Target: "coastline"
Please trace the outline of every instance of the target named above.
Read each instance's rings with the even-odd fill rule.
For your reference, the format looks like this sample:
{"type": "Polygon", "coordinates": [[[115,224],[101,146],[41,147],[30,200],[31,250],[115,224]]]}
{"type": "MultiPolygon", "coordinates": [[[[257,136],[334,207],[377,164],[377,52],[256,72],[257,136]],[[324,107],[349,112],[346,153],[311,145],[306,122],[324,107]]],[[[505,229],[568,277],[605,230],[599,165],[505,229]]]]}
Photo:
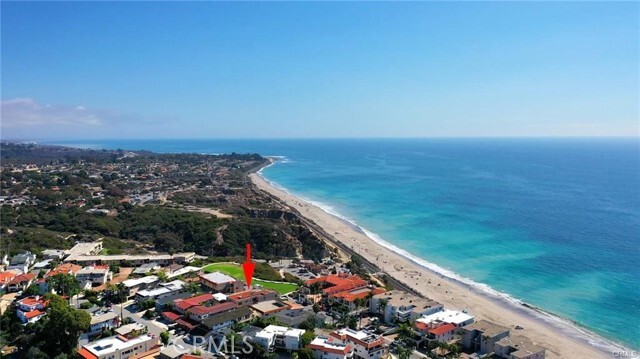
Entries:
{"type": "MultiPolygon", "coordinates": [[[[251,173],[249,177],[255,186],[275,197],[317,227],[333,244],[337,244],[345,250],[356,253],[409,289],[429,298],[439,301],[448,308],[458,310],[466,309],[478,319],[486,319],[511,328],[511,334],[521,334],[547,349],[547,358],[610,358],[623,351],[629,353],[633,351],[619,344],[611,342],[581,327],[567,319],[556,316],[534,306],[518,300],[430,263],[388,243],[355,223],[313,202],[294,196],[284,189],[262,177],[261,170],[256,173],[251,173]],[[524,327],[524,330],[514,330],[517,325],[524,327]]],[[[263,168],[273,165],[278,159],[270,158],[271,163],[263,168]]]]}

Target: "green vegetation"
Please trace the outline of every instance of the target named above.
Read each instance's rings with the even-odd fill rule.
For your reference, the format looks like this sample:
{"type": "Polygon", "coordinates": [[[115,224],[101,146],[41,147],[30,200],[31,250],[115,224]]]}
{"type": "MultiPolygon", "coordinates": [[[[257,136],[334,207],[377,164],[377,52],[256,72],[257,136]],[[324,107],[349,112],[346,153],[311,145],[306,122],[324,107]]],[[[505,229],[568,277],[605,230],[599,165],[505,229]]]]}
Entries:
{"type": "MultiPolygon", "coordinates": [[[[202,269],[208,273],[218,271],[229,275],[237,279],[244,280],[244,274],[241,266],[233,263],[213,263],[202,269]]],[[[261,285],[263,288],[272,289],[282,294],[288,293],[294,291],[298,288],[297,284],[282,282],[277,282],[277,283],[265,281],[260,279],[253,279],[252,285],[261,285]]],[[[256,263],[256,270],[254,274],[254,278],[259,277],[261,273],[268,273],[264,267],[268,267],[270,270],[275,272],[271,267],[263,263],[256,263]],[[258,268],[263,268],[259,273],[258,268]]]]}
{"type": "Polygon", "coordinates": [[[89,329],[91,318],[89,314],[84,311],[71,308],[63,298],[56,295],[49,294],[45,297],[49,302],[47,314],[37,322],[23,326],[17,317],[15,304],[3,314],[0,325],[2,328],[1,335],[3,343],[17,346],[19,350],[18,357],[49,358],[73,354],[80,334],[89,329]]]}

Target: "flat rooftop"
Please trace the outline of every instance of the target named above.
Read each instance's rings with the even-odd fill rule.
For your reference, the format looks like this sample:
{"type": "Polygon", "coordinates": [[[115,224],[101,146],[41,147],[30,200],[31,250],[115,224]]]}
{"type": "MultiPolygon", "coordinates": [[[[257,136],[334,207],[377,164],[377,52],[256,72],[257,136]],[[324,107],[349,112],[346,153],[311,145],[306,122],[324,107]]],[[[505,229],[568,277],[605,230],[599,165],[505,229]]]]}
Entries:
{"type": "Polygon", "coordinates": [[[418,319],[416,320],[428,324],[430,323],[437,322],[449,323],[457,325],[474,319],[475,317],[463,312],[446,309],[435,313],[418,319]]]}
{"type": "Polygon", "coordinates": [[[492,337],[496,336],[499,334],[509,330],[509,328],[483,319],[474,323],[464,326],[464,329],[469,330],[476,330],[481,332],[485,335],[492,337]]]}

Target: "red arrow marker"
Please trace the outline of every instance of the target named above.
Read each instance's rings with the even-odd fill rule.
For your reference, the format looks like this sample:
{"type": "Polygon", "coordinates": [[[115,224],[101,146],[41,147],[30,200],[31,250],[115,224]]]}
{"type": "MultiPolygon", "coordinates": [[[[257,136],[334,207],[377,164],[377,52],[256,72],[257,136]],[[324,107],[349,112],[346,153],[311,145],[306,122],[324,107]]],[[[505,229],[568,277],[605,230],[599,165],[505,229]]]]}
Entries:
{"type": "Polygon", "coordinates": [[[251,284],[252,278],[254,271],[255,267],[255,263],[251,262],[251,247],[250,243],[247,243],[246,248],[246,261],[242,265],[245,277],[245,280],[247,285],[247,289],[249,289],[251,284]]]}

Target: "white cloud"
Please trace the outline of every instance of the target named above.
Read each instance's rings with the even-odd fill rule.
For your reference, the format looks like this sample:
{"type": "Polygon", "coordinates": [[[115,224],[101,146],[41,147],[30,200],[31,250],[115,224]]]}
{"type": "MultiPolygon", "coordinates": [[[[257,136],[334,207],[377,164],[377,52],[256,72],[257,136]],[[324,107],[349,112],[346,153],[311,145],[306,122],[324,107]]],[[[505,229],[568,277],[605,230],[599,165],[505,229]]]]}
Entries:
{"type": "Polygon", "coordinates": [[[28,98],[17,98],[2,101],[1,106],[1,120],[0,124],[4,128],[29,127],[48,125],[65,126],[100,126],[111,117],[108,112],[96,110],[89,110],[82,106],[40,105],[35,100],[28,98]]]}

